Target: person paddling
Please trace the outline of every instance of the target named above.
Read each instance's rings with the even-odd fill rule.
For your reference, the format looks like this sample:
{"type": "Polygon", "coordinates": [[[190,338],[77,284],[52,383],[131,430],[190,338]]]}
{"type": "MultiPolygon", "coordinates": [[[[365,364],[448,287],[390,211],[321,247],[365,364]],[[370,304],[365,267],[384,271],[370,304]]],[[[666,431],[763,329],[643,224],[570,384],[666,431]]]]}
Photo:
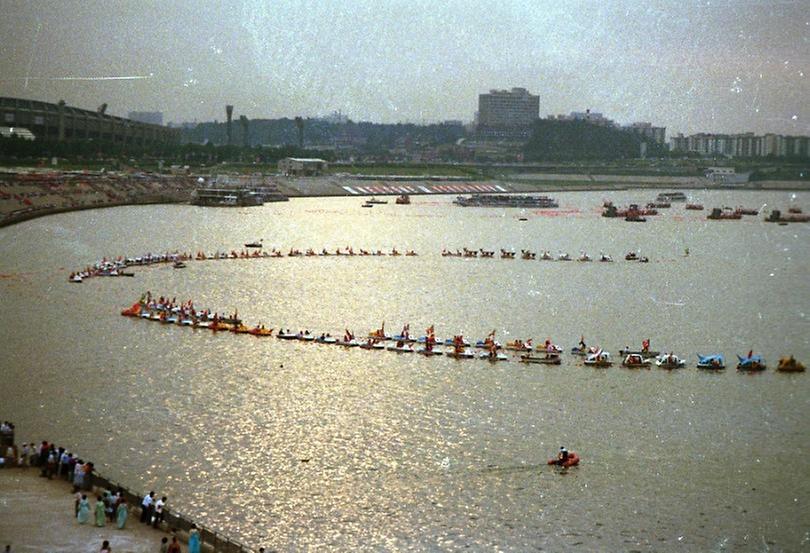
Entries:
{"type": "Polygon", "coordinates": [[[564,465],[568,459],[569,455],[569,453],[566,447],[562,446],[561,445],[560,450],[558,456],[557,464],[560,466],[564,466],[564,465]]]}

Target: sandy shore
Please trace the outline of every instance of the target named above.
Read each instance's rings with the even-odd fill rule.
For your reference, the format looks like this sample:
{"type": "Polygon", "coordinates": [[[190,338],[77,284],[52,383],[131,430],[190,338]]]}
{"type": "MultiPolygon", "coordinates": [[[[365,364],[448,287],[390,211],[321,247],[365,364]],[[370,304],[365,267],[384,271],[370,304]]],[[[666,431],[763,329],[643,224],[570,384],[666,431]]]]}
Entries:
{"type": "MultiPolygon", "coordinates": [[[[161,538],[168,534],[138,522],[138,514],[130,505],[130,514],[124,529],[119,530],[115,524],[108,524],[101,529],[90,524],[79,525],[74,515],[74,498],[70,484],[61,480],[48,480],[39,476],[39,471],[35,466],[27,469],[0,469],[0,551],[9,543],[13,553],[37,552],[98,553],[103,540],[109,540],[113,553],[157,553],[160,549],[161,538]]],[[[95,502],[94,497],[91,502],[91,509],[95,502]]],[[[92,497],[88,492],[88,500],[92,497]]],[[[182,550],[187,551],[184,544],[182,550]]]]}

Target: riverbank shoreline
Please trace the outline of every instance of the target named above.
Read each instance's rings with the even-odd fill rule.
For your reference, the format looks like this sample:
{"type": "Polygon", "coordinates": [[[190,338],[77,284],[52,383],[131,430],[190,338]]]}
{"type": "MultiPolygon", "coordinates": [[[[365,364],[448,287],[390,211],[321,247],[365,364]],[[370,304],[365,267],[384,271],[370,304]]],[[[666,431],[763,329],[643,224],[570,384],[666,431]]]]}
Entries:
{"type": "MultiPolygon", "coordinates": [[[[549,193],[642,190],[655,190],[806,191],[810,190],[810,181],[755,181],[732,186],[715,183],[703,177],[658,177],[654,176],[569,174],[538,175],[486,178],[448,183],[445,179],[428,177],[405,181],[395,176],[380,176],[371,181],[363,175],[328,175],[313,177],[273,177],[280,192],[290,198],[393,196],[404,194],[423,197],[484,193],[549,193]]],[[[185,203],[190,201],[200,175],[169,175],[62,172],[54,171],[24,172],[21,168],[20,172],[8,171],[0,174],[0,228],[44,216],[75,211],[122,206],[185,203]]]]}

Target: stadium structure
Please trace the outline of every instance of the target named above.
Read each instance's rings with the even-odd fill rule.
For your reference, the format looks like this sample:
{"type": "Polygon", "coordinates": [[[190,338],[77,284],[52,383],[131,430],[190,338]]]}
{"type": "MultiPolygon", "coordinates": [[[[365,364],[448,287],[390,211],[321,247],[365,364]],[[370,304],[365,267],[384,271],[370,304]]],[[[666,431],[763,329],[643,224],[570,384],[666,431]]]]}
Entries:
{"type": "Polygon", "coordinates": [[[5,97],[0,97],[0,126],[14,128],[25,128],[37,139],[64,142],[95,141],[145,146],[163,143],[178,143],[180,136],[180,130],[159,125],[144,123],[106,114],[106,104],[102,104],[96,111],[92,111],[69,106],[61,99],[57,104],[34,100],[5,97]]]}

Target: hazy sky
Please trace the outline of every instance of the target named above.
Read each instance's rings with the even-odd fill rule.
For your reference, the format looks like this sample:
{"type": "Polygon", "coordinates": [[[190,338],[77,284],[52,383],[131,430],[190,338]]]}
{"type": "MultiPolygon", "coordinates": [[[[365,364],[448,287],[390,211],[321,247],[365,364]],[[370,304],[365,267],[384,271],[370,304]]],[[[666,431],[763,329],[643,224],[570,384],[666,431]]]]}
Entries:
{"type": "Polygon", "coordinates": [[[131,110],[163,111],[165,121],[224,120],[224,104],[234,104],[234,114],[260,118],[324,115],[338,109],[354,120],[429,122],[451,119],[472,120],[479,94],[494,88],[525,87],[540,97],[540,116],[592,108],[622,123],[641,120],[668,127],[667,132],[775,132],[810,135],[810,0],[784,1],[710,0],[589,1],[503,0],[493,2],[442,0],[230,0],[226,1],[178,0],[0,0],[0,96],[32,98],[94,109],[106,101],[112,114],[124,115],[131,110]],[[130,80],[93,80],[93,77],[142,77],[130,80]],[[42,80],[69,77],[89,80],[42,80]]]}

